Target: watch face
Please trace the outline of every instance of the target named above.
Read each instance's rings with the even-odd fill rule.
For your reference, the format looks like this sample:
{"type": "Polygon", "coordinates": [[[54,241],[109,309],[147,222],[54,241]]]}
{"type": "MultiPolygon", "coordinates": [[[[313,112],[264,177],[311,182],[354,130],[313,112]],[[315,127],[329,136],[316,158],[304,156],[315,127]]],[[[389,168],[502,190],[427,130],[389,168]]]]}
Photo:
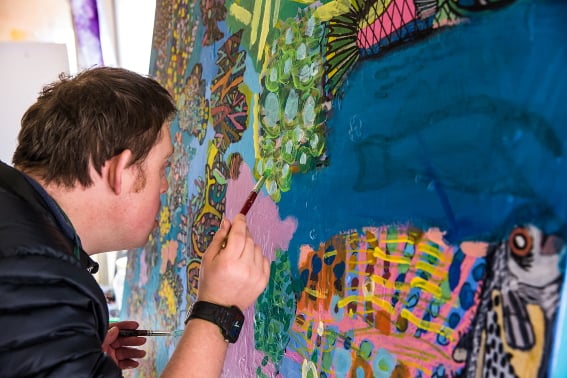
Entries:
{"type": "Polygon", "coordinates": [[[236,307],[234,305],[231,309],[231,321],[229,325],[226,330],[226,334],[225,336],[229,342],[235,342],[238,338],[242,328],[244,321],[244,316],[240,310],[236,307]]]}

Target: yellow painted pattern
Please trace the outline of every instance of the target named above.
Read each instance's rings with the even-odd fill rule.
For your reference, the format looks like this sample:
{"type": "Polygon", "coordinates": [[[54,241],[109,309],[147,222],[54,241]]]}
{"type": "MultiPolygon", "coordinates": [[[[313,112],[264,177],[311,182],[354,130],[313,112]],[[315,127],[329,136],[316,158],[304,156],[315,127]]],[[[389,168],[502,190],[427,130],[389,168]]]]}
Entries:
{"type": "Polygon", "coordinates": [[[333,18],[349,12],[350,8],[350,0],[337,0],[328,3],[317,8],[315,12],[314,11],[314,16],[320,20],[320,21],[325,22],[329,21],[333,18]]]}
{"type": "Polygon", "coordinates": [[[433,332],[442,336],[452,341],[454,341],[453,335],[453,331],[441,325],[426,321],[417,317],[408,310],[403,308],[400,314],[410,322],[416,325],[417,327],[422,328],[428,331],[433,332]]]}
{"type": "Polygon", "coordinates": [[[246,9],[242,7],[235,3],[231,3],[228,10],[229,14],[239,21],[240,22],[245,25],[249,25],[251,22],[252,18],[252,14],[246,9]]]}
{"type": "Polygon", "coordinates": [[[388,255],[379,247],[376,247],[373,254],[375,258],[376,257],[388,262],[400,264],[410,264],[411,260],[408,258],[402,256],[388,255]]]}
{"type": "Polygon", "coordinates": [[[415,277],[411,279],[410,286],[413,288],[418,288],[432,294],[434,296],[438,298],[441,298],[441,292],[442,294],[441,288],[434,284],[420,277],[415,277]]]}
{"type": "Polygon", "coordinates": [[[168,313],[174,314],[178,311],[177,304],[175,298],[175,293],[168,280],[161,280],[160,284],[159,293],[159,297],[165,299],[165,301],[168,313]]]}
{"type": "Polygon", "coordinates": [[[350,303],[354,302],[359,303],[371,302],[390,314],[390,315],[394,315],[394,309],[392,305],[388,302],[376,296],[369,297],[359,296],[349,296],[339,300],[337,304],[339,308],[344,308],[350,303]]]}
{"type": "MultiPolygon", "coordinates": [[[[545,317],[542,309],[538,305],[528,304],[526,307],[530,318],[523,321],[530,322],[534,332],[535,339],[535,343],[531,349],[524,351],[512,348],[509,344],[507,344],[503,320],[504,316],[502,306],[493,306],[496,312],[499,320],[500,328],[500,338],[503,344],[505,353],[509,353],[512,357],[510,362],[513,367],[516,374],[519,378],[526,378],[537,377],[539,368],[542,363],[544,349],[545,331],[545,317]]],[[[500,292],[495,290],[492,294],[492,299],[493,303],[496,296],[501,296],[500,292]]]]}
{"type": "Polygon", "coordinates": [[[171,228],[170,213],[169,207],[165,207],[165,206],[160,209],[159,224],[160,238],[164,238],[169,232],[171,228]]]}

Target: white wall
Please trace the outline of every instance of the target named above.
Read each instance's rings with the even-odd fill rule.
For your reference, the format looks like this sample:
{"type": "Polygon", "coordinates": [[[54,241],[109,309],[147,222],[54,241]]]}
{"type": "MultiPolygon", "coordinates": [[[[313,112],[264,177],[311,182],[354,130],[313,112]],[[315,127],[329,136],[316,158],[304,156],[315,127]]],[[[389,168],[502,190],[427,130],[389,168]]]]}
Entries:
{"type": "Polygon", "coordinates": [[[132,70],[141,74],[148,74],[151,52],[156,4],[156,0],[114,0],[114,4],[116,25],[116,33],[118,57],[117,61],[120,66],[132,70]]]}
{"type": "Polygon", "coordinates": [[[67,50],[64,44],[41,42],[0,42],[0,112],[2,119],[0,126],[0,160],[11,165],[11,158],[16,146],[21,117],[30,105],[34,103],[40,90],[44,84],[54,81],[61,72],[69,72],[69,67],[67,50]]]}

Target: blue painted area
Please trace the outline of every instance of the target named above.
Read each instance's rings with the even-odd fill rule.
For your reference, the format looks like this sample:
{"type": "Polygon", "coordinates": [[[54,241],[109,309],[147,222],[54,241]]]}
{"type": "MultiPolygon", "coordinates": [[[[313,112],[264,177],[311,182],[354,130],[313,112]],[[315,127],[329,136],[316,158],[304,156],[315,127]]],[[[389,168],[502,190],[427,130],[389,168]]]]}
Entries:
{"type": "MultiPolygon", "coordinates": [[[[280,203],[281,216],[291,215],[301,220],[289,250],[296,252],[301,244],[315,245],[339,232],[366,226],[410,221],[421,227],[439,227],[447,232],[447,239],[454,243],[464,240],[499,240],[514,223],[530,221],[548,232],[563,231],[564,216],[567,212],[565,142],[567,138],[567,73],[564,67],[567,58],[563,25],[567,4],[559,1],[520,2],[509,7],[473,18],[469,23],[441,30],[424,40],[395,50],[376,59],[362,61],[354,69],[333,104],[333,112],[328,125],[327,149],[330,165],[316,172],[294,175],[291,192],[283,193],[280,203]]],[[[297,266],[297,254],[291,253],[292,267],[297,266]]]]}
{"type": "Polygon", "coordinates": [[[302,369],[301,365],[295,362],[290,359],[284,358],[282,361],[279,372],[283,377],[290,378],[302,378],[302,369]]]}
{"type": "MultiPolygon", "coordinates": [[[[400,47],[375,59],[363,60],[354,68],[333,103],[333,111],[328,125],[327,150],[330,165],[316,172],[294,176],[291,191],[283,194],[279,204],[282,218],[289,215],[299,219],[298,229],[289,247],[291,266],[296,269],[299,246],[306,244],[314,247],[338,233],[367,226],[411,222],[422,228],[438,227],[446,231],[447,240],[455,244],[465,240],[498,241],[516,223],[531,222],[547,233],[558,233],[567,241],[565,219],[567,212],[567,162],[565,158],[567,135],[567,53],[564,21],[567,14],[567,1],[520,1],[498,11],[479,14],[468,23],[438,31],[424,40],[400,47]]],[[[567,377],[567,366],[560,358],[567,355],[567,297],[563,295],[554,346],[553,377],[567,377]]]]}

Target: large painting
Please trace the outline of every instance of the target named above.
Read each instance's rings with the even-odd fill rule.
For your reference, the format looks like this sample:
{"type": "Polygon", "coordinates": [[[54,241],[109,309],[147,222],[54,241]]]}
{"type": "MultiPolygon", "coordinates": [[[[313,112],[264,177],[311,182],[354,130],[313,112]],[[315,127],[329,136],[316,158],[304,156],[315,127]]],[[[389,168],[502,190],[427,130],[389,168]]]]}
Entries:
{"type": "MultiPolygon", "coordinates": [[[[239,342],[229,348],[223,377],[549,377],[559,337],[556,330],[563,282],[567,211],[567,84],[566,3],[560,0],[373,0],[296,1],[246,0],[226,1],[160,0],[157,4],[150,71],[173,95],[180,111],[171,128],[176,152],[169,173],[170,190],[163,196],[159,226],[143,249],[129,251],[122,317],[139,320],[145,328],[181,329],[187,309],[196,298],[200,259],[223,217],[233,218],[259,177],[266,177],[265,184],[248,216],[251,232],[272,262],[270,283],[253,308],[246,310],[247,321],[239,342]]],[[[132,376],[151,377],[160,374],[175,346],[176,338],[150,339],[147,358],[132,376]]]]}

